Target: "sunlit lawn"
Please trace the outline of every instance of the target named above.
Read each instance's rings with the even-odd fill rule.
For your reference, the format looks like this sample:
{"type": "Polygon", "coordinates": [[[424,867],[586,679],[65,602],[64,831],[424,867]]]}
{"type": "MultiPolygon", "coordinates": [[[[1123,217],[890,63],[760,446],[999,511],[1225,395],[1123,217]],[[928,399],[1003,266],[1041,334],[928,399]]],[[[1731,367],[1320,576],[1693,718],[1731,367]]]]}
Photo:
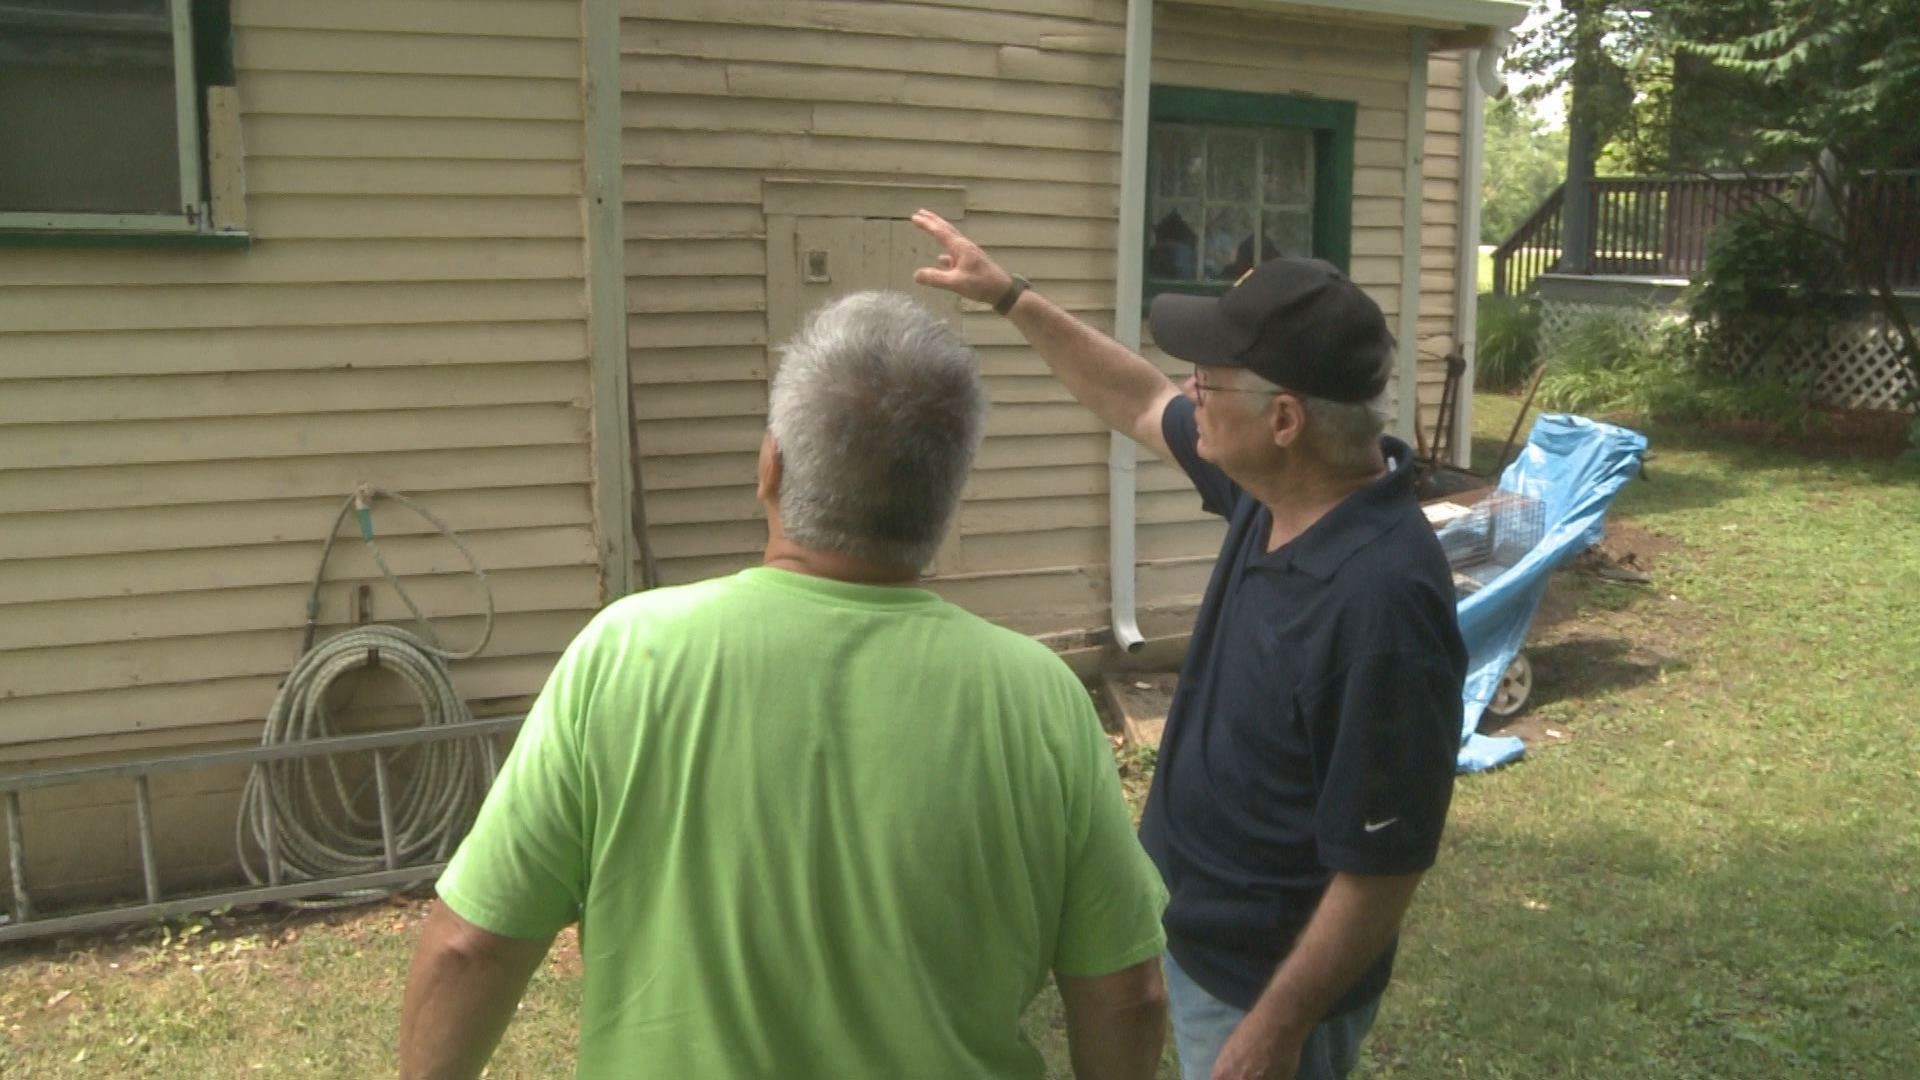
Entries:
{"type": "MultiPolygon", "coordinates": [[[[1611,518],[1655,579],[1643,587],[1563,574],[1560,620],[1538,627],[1530,647],[1539,677],[1529,728],[1541,743],[1521,765],[1461,781],[1443,857],[1421,892],[1363,1075],[1400,1078],[1908,1078],[1920,1075],[1920,552],[1920,473],[1900,466],[1813,460],[1679,431],[1655,430],[1651,479],[1628,486],[1611,518]]],[[[389,1075],[401,984],[419,907],[407,904],[300,922],[223,924],[181,940],[175,931],[22,950],[0,960],[0,1077],[389,1075]]],[[[550,1077],[570,1071],[578,990],[576,954],[564,949],[536,984],[491,1073],[496,1077],[550,1077]]],[[[1507,430],[1515,402],[1483,394],[1474,405],[1483,461],[1507,430]]],[[[1029,1015],[1029,1029],[1065,1075],[1056,999],[1044,996],[1029,1015]]]]}

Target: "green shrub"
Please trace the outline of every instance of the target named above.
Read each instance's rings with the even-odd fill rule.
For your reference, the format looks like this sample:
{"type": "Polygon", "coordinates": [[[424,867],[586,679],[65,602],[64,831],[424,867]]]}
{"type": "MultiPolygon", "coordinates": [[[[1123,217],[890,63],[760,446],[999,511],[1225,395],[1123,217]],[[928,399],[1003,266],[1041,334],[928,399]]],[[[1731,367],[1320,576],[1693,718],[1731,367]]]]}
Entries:
{"type": "Polygon", "coordinates": [[[1520,386],[1538,364],[1541,314],[1538,302],[1528,298],[1501,298],[1482,296],[1479,300],[1474,380],[1475,389],[1497,391],[1510,390],[1520,386]]]}
{"type": "Polygon", "coordinates": [[[1775,364],[1821,342],[1846,313],[1846,273],[1840,249],[1833,239],[1813,228],[1797,209],[1766,201],[1738,212],[1713,230],[1704,267],[1685,294],[1684,306],[1700,332],[1700,363],[1712,366],[1739,348],[1744,335],[1761,328],[1761,370],[1748,373],[1747,378],[1773,378],[1775,364]]]}
{"type": "Polygon", "coordinates": [[[1807,417],[1803,391],[1782,379],[1737,379],[1701,366],[1702,337],[1687,320],[1652,308],[1623,313],[1590,315],[1577,319],[1552,336],[1545,353],[1546,372],[1538,394],[1544,407],[1575,413],[1677,421],[1756,419],[1798,430],[1807,417]]]}

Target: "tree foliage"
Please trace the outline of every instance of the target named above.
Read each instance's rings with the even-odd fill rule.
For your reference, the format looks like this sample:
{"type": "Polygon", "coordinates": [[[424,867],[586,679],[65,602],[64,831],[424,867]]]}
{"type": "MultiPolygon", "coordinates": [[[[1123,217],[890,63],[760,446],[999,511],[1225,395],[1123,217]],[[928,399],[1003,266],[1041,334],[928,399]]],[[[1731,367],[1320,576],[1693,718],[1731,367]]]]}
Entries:
{"type": "Polygon", "coordinates": [[[1772,105],[1753,133],[1762,144],[1812,160],[1829,151],[1851,168],[1868,169],[1920,164],[1920,127],[1920,0],[1767,0],[1768,26],[1745,34],[1696,33],[1682,44],[1684,50],[1707,57],[1719,71],[1742,77],[1772,105]]]}
{"type": "Polygon", "coordinates": [[[1531,26],[1508,57],[1509,68],[1532,79],[1527,94],[1532,100],[1582,85],[1568,123],[1589,126],[1602,174],[1647,176],[1699,172],[1793,167],[1791,155],[1760,144],[1749,133],[1776,108],[1772,93],[1680,46],[1686,41],[1742,34],[1769,26],[1769,0],[1537,0],[1531,26]]]}
{"type": "Polygon", "coordinates": [[[1481,243],[1499,243],[1514,231],[1563,179],[1568,135],[1563,127],[1549,126],[1532,109],[1509,96],[1488,107],[1485,134],[1481,243]]]}
{"type": "Polygon", "coordinates": [[[1894,288],[1890,262],[1899,242],[1920,228],[1920,210],[1911,199],[1886,198],[1884,170],[1920,163],[1920,0],[1764,0],[1771,22],[1763,29],[1735,34],[1700,35],[1683,43],[1682,49],[1708,58],[1719,71],[1743,79],[1774,106],[1753,133],[1762,144],[1800,158],[1815,184],[1810,213],[1778,214],[1766,247],[1777,254],[1784,243],[1823,244],[1842,262],[1846,284],[1867,289],[1901,342],[1908,369],[1909,394],[1920,400],[1920,341],[1894,288]]]}

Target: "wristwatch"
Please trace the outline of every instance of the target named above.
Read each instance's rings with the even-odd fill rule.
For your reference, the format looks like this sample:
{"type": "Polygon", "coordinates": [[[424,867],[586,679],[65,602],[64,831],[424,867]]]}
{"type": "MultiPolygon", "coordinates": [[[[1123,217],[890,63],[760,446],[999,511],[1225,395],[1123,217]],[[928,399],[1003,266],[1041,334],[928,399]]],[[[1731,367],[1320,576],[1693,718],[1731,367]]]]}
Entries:
{"type": "Polygon", "coordinates": [[[992,306],[997,315],[1008,316],[1021,294],[1029,288],[1030,284],[1029,279],[1023,275],[1016,273],[1011,275],[1011,281],[1007,290],[992,306]]]}

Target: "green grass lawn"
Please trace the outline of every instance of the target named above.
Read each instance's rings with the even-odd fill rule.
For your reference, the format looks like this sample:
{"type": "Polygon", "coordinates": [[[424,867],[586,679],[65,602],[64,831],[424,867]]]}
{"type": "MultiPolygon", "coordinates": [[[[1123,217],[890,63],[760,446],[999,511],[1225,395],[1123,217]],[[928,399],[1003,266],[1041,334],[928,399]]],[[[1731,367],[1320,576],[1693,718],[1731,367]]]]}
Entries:
{"type": "MultiPolygon", "coordinates": [[[[1633,553],[1655,583],[1636,587],[1565,574],[1529,645],[1538,679],[1527,728],[1539,744],[1518,766],[1460,781],[1443,857],[1419,896],[1362,1076],[1425,1078],[1913,1078],[1920,1068],[1920,614],[1920,470],[1754,449],[1695,432],[1655,429],[1650,480],[1630,484],[1614,507],[1609,550],[1633,553]]],[[[0,1077],[390,1075],[398,1002],[419,907],[410,904],[293,923],[241,923],[178,939],[144,931],[81,948],[66,945],[0,954],[0,1077]]],[[[577,998],[577,954],[564,948],[537,982],[490,1075],[546,1078],[570,1070],[577,998]]],[[[1476,398],[1477,458],[1488,459],[1514,417],[1512,398],[1476,398]]],[[[1055,998],[1036,1001],[1028,1026],[1065,1075],[1055,998]]]]}

